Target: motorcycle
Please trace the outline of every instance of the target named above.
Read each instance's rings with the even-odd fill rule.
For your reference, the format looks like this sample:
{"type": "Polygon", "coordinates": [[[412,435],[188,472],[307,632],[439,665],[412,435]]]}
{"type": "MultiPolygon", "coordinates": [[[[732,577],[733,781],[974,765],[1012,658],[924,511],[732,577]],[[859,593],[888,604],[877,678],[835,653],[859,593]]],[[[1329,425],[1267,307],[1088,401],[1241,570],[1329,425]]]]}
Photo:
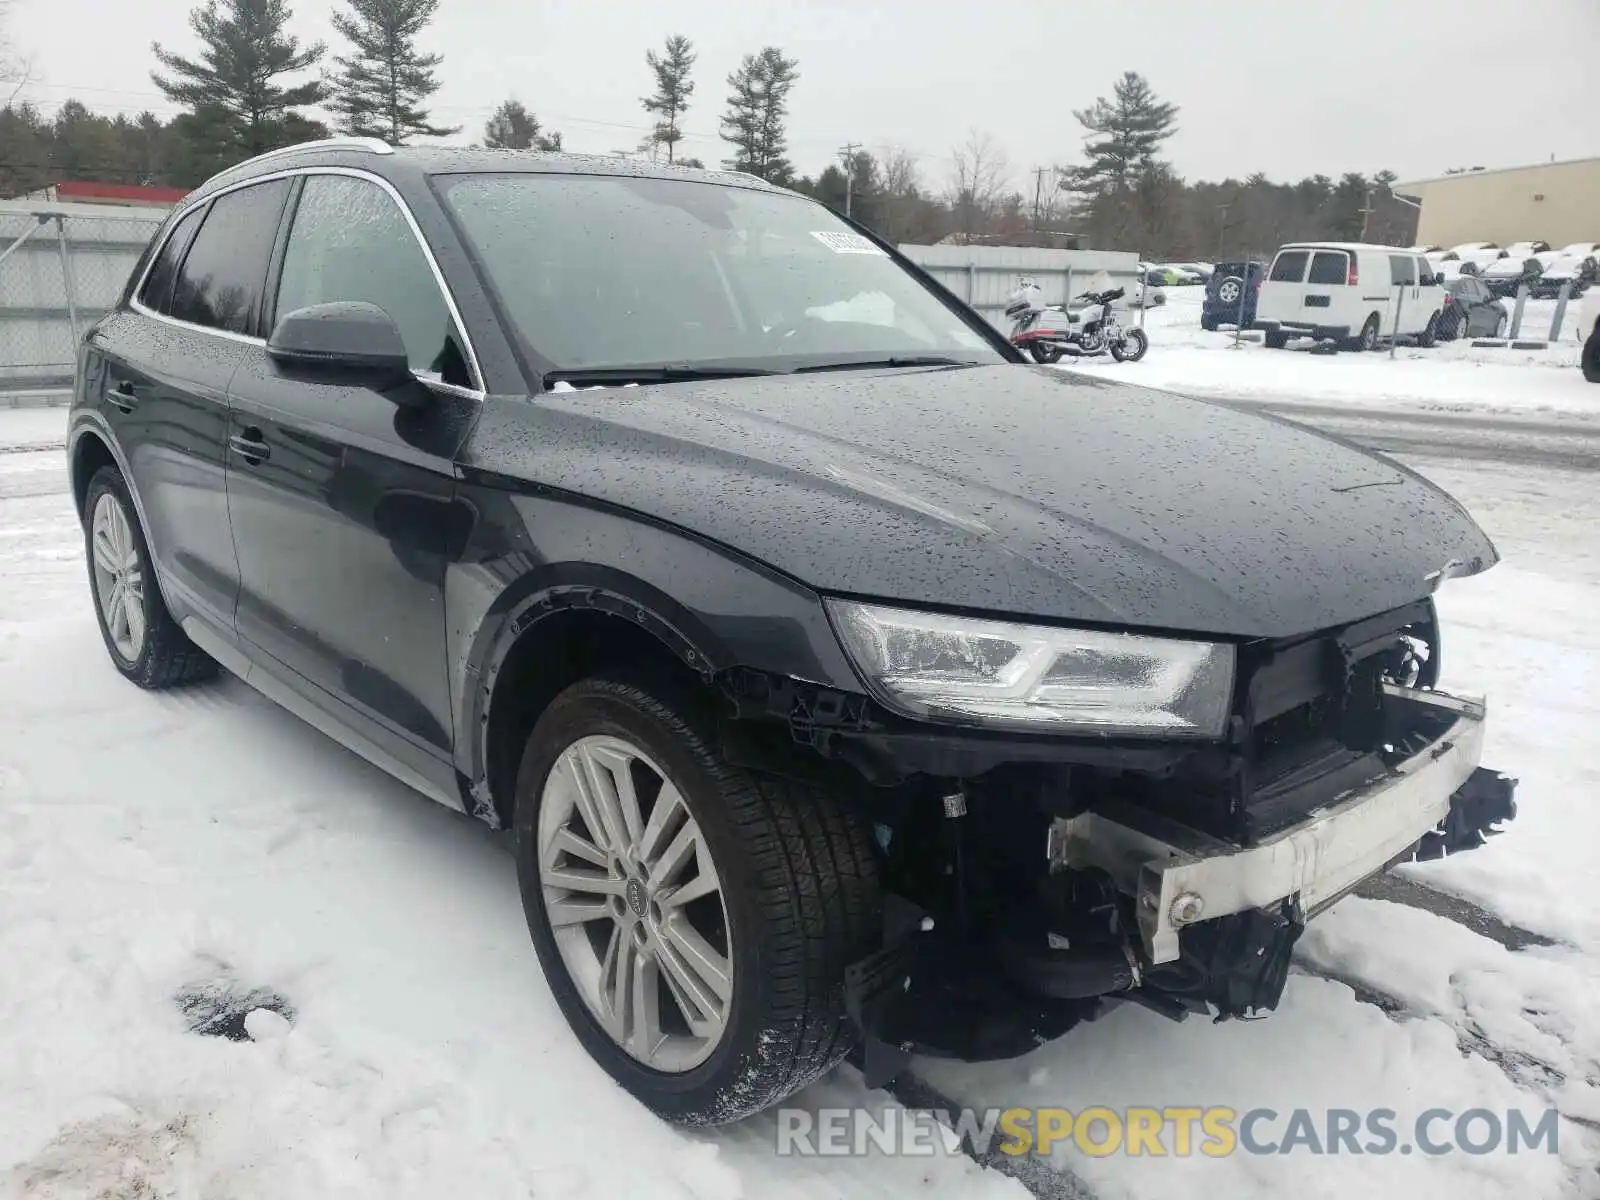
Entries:
{"type": "Polygon", "coordinates": [[[1067,353],[1079,358],[1109,352],[1116,361],[1138,362],[1148,350],[1148,337],[1141,327],[1123,325],[1113,304],[1126,294],[1123,288],[1084,292],[1076,298],[1087,302],[1076,311],[1044,303],[1043,291],[1034,280],[1025,278],[1008,302],[1004,315],[1013,322],[1009,341],[1041,364],[1057,363],[1067,353]]]}

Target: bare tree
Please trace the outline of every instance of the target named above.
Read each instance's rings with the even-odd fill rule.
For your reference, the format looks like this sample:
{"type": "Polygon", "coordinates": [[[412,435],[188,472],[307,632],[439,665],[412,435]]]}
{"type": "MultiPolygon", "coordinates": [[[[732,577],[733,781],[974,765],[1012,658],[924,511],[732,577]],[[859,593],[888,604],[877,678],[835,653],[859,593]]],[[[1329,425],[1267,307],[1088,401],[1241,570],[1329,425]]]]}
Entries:
{"type": "Polygon", "coordinates": [[[0,85],[9,89],[3,108],[10,109],[31,78],[35,63],[33,55],[19,55],[9,35],[11,8],[10,0],[0,0],[0,85]]]}
{"type": "Polygon", "coordinates": [[[950,204],[958,232],[969,242],[975,234],[983,231],[996,212],[1009,183],[1009,168],[1003,152],[990,134],[972,128],[964,142],[951,150],[953,167],[950,184],[950,204]]]}

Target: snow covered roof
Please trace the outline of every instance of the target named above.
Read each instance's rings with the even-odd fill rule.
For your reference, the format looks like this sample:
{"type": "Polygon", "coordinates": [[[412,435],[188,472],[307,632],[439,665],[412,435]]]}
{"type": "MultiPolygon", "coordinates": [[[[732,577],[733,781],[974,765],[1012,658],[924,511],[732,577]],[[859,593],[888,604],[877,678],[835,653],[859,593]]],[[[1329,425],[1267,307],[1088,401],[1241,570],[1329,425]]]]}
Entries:
{"type": "Polygon", "coordinates": [[[1489,169],[1461,171],[1407,181],[1397,181],[1390,185],[1392,191],[1416,198],[1416,194],[1408,190],[1439,182],[1467,179],[1484,176],[1572,165],[1600,162],[1600,157],[1587,157],[1489,169]]]}

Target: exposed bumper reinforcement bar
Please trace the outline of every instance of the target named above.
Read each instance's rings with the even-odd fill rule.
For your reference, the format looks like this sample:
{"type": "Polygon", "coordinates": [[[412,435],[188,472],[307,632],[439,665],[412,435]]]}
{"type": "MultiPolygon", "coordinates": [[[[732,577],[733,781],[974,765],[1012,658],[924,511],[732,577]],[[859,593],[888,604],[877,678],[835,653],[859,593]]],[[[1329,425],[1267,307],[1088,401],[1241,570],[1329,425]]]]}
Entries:
{"type": "Polygon", "coordinates": [[[1311,814],[1303,821],[1248,847],[1240,847],[1136,809],[1093,811],[1053,822],[1049,850],[1053,866],[1104,869],[1122,891],[1134,897],[1142,946],[1152,965],[1174,962],[1180,957],[1179,932],[1185,926],[1295,899],[1309,917],[1391,862],[1413,856],[1428,857],[1481,844],[1484,831],[1515,814],[1511,780],[1478,770],[1486,709],[1480,700],[1384,685],[1390,703],[1408,707],[1443,730],[1423,748],[1394,766],[1391,775],[1311,814]]]}

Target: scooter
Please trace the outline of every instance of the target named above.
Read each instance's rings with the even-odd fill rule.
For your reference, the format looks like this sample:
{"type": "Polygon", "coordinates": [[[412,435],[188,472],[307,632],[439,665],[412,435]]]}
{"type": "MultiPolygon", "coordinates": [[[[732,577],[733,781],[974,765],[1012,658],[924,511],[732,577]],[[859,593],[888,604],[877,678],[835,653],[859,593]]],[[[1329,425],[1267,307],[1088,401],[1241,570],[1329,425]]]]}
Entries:
{"type": "Polygon", "coordinates": [[[1056,363],[1066,354],[1082,358],[1108,352],[1117,361],[1139,361],[1148,350],[1148,338],[1143,329],[1136,326],[1123,327],[1113,303],[1125,295],[1123,288],[1081,293],[1077,298],[1086,301],[1085,306],[1075,311],[1044,303],[1044,292],[1032,278],[1024,278],[1017,292],[1010,297],[1004,313],[1013,323],[1010,338],[1012,344],[1030,354],[1040,364],[1056,363]]]}

